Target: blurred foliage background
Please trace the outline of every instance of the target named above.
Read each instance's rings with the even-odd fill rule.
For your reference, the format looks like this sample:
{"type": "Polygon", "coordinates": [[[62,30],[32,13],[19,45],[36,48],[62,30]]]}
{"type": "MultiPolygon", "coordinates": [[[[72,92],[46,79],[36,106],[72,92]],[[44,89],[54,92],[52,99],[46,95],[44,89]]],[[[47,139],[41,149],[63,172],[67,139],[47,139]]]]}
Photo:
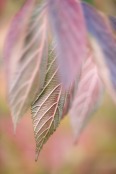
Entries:
{"type": "MultiPolygon", "coordinates": [[[[40,155],[39,159],[36,164],[34,160],[35,156],[35,144],[32,125],[31,120],[30,113],[26,114],[18,126],[16,134],[14,136],[12,123],[6,97],[6,84],[4,72],[3,57],[3,47],[5,38],[11,21],[13,17],[18,10],[23,4],[25,0],[0,0],[0,174],[23,174],[27,173],[30,174],[61,174],[116,174],[116,107],[110,98],[106,93],[104,96],[104,100],[100,108],[93,116],[84,130],[77,145],[74,145],[74,143],[70,125],[67,117],[63,120],[57,130],[44,147],[40,155]]],[[[109,15],[116,15],[116,0],[85,0],[90,3],[100,10],[104,12],[109,15]]]]}

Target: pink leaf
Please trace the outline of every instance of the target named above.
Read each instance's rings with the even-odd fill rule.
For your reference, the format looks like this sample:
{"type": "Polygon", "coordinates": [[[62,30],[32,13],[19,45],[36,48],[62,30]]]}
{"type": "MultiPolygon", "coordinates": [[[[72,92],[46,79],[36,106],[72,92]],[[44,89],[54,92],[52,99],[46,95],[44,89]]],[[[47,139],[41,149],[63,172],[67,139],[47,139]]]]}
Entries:
{"type": "Polygon", "coordinates": [[[69,111],[70,115],[71,121],[75,136],[76,140],[78,139],[81,132],[86,122],[89,118],[92,113],[98,105],[100,100],[103,89],[102,81],[101,80],[99,76],[97,68],[93,61],[93,56],[91,53],[87,59],[84,64],[83,67],[82,72],[79,83],[78,88],[75,94],[75,96],[70,112],[69,111]]]}
{"type": "Polygon", "coordinates": [[[20,50],[22,46],[24,39],[25,34],[26,36],[26,32],[29,21],[33,8],[35,1],[36,0],[27,0],[24,5],[16,15],[13,20],[10,27],[6,40],[5,45],[4,54],[4,58],[6,70],[6,74],[8,82],[8,86],[11,80],[13,74],[16,69],[16,66],[19,58],[20,50]]]}
{"type": "MultiPolygon", "coordinates": [[[[8,61],[8,65],[6,61],[6,64],[9,69],[7,71],[9,75],[10,76],[8,86],[8,92],[9,102],[13,119],[14,127],[16,127],[16,125],[19,120],[25,113],[37,96],[37,95],[42,88],[44,83],[46,72],[47,66],[48,50],[47,29],[47,17],[46,8],[41,8],[37,6],[38,7],[35,7],[32,13],[30,20],[25,20],[23,21],[24,16],[22,10],[22,14],[20,11],[20,16],[23,23],[21,28],[21,23],[19,24],[18,33],[16,32],[14,36],[14,40],[11,39],[11,48],[10,46],[9,48],[7,44],[6,50],[8,58],[6,58],[8,61]]],[[[15,29],[13,24],[16,22],[17,18],[18,17],[16,17],[11,27],[10,35],[11,34],[12,36],[15,29]]],[[[10,40],[7,41],[10,42],[10,40]]]]}
{"type": "Polygon", "coordinates": [[[53,33],[53,37],[55,35],[57,48],[56,49],[58,57],[58,63],[60,66],[60,70],[61,80],[62,80],[65,87],[69,87],[72,82],[73,82],[80,72],[83,60],[84,57],[85,59],[86,39],[86,33],[84,20],[80,4],[80,2],[75,0],[49,0],[49,9],[50,21],[52,25],[53,33]]]}

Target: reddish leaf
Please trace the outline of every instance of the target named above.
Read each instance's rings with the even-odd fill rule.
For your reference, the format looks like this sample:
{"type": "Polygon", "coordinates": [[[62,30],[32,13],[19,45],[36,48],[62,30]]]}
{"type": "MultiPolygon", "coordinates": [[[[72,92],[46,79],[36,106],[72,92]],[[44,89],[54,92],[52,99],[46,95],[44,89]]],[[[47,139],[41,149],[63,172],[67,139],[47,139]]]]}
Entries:
{"type": "Polygon", "coordinates": [[[4,58],[6,70],[6,72],[8,83],[8,87],[9,85],[9,84],[12,80],[13,77],[12,76],[16,70],[16,66],[19,58],[20,52],[20,50],[24,41],[25,36],[27,31],[27,28],[29,21],[33,8],[35,1],[36,0],[27,0],[24,5],[16,15],[13,20],[10,27],[6,40],[5,45],[4,54],[4,58]]]}
{"type": "Polygon", "coordinates": [[[58,57],[58,63],[60,66],[60,73],[62,81],[65,87],[69,87],[72,82],[73,82],[80,72],[83,60],[85,56],[86,42],[86,34],[84,20],[81,7],[79,1],[73,0],[49,0],[49,9],[50,21],[52,25],[53,33],[53,35],[56,39],[56,43],[57,47],[56,49],[58,57]]]}
{"type": "MultiPolygon", "coordinates": [[[[10,70],[8,72],[10,76],[8,87],[8,89],[9,101],[13,118],[13,121],[15,128],[18,121],[25,113],[35,99],[35,98],[38,93],[42,88],[44,83],[46,73],[47,65],[48,52],[47,47],[47,23],[46,8],[41,9],[37,6],[34,10],[31,19],[29,23],[28,24],[26,19],[23,22],[23,18],[25,18],[23,11],[19,13],[22,21],[23,26],[21,28],[21,22],[18,29],[14,36],[14,40],[11,42],[11,46],[9,49],[8,44],[6,49],[7,55],[5,56],[9,56],[8,64],[6,63],[10,70]],[[18,52],[14,52],[17,51],[18,49],[18,52]],[[20,43],[21,40],[21,45],[20,43]]],[[[17,22],[17,17],[15,17],[15,19],[12,24],[10,34],[13,35],[14,29],[15,29],[13,24],[17,22]]],[[[23,6],[23,10],[25,9],[23,6]]],[[[8,39],[12,39],[10,38],[8,37],[8,39]]],[[[10,42],[10,40],[7,41],[10,42]]]]}
{"type": "Polygon", "coordinates": [[[101,96],[103,90],[103,86],[100,78],[98,72],[97,68],[94,62],[93,61],[93,57],[92,53],[91,56],[89,53],[89,56],[85,62],[82,69],[82,73],[80,77],[80,82],[79,80],[78,88],[75,94],[74,101],[73,101],[71,109],[69,113],[70,113],[70,117],[76,140],[78,139],[82,130],[90,116],[99,104],[101,96]]]}

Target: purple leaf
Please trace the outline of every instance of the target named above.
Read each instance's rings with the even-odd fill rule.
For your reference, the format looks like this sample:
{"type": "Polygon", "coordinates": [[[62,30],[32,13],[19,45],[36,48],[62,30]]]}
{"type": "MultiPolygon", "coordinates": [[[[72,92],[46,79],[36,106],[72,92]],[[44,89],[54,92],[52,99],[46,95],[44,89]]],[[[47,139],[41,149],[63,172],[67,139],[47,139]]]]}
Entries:
{"type": "Polygon", "coordinates": [[[86,22],[87,28],[90,35],[89,39],[91,44],[91,46],[95,55],[96,60],[100,74],[101,74],[102,78],[106,85],[109,93],[110,93],[115,102],[116,102],[116,41],[113,35],[112,30],[110,26],[109,20],[101,13],[100,13],[93,7],[85,3],[82,3],[82,5],[86,22]]]}
{"type": "Polygon", "coordinates": [[[97,68],[94,62],[93,61],[93,55],[91,54],[90,56],[90,53],[88,57],[84,63],[82,70],[82,75],[81,73],[80,79],[77,90],[74,97],[74,101],[72,102],[72,106],[69,113],[73,130],[74,131],[75,139],[78,140],[79,136],[87,121],[90,117],[93,112],[97,108],[100,101],[101,96],[103,89],[102,81],[101,80],[99,76],[97,68]]]}
{"type": "Polygon", "coordinates": [[[84,20],[81,7],[80,2],[75,0],[48,0],[50,21],[52,25],[53,35],[54,36],[56,40],[56,44],[57,48],[56,49],[58,57],[57,61],[60,66],[60,74],[62,82],[65,87],[69,87],[78,75],[80,73],[83,60],[84,57],[85,59],[86,53],[85,55],[86,45],[86,33],[84,20]]]}
{"type": "Polygon", "coordinates": [[[109,16],[109,19],[111,24],[114,31],[116,31],[116,17],[114,16],[109,16]]]}

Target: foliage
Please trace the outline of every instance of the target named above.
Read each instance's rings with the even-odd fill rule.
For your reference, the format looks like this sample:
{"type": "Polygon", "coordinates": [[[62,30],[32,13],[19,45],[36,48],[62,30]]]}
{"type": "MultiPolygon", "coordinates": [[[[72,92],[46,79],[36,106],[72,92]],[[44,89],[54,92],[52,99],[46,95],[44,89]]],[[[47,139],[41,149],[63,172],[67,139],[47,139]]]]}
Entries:
{"type": "MultiPolygon", "coordinates": [[[[86,123],[86,122],[96,107],[99,104],[104,86],[116,103],[116,77],[115,79],[116,71],[116,61],[115,57],[116,53],[116,42],[113,31],[116,30],[110,24],[110,19],[106,16],[87,3],[74,0],[50,0],[38,6],[36,0],[27,0],[22,8],[14,18],[11,25],[6,41],[4,53],[4,57],[6,69],[8,94],[9,103],[11,110],[14,126],[15,128],[19,120],[31,106],[34,131],[36,142],[37,159],[39,152],[44,144],[55,130],[63,117],[64,113],[69,112],[72,122],[72,126],[76,135],[76,141],[86,123]]],[[[114,17],[113,22],[114,24],[115,19],[114,17]]]]}

